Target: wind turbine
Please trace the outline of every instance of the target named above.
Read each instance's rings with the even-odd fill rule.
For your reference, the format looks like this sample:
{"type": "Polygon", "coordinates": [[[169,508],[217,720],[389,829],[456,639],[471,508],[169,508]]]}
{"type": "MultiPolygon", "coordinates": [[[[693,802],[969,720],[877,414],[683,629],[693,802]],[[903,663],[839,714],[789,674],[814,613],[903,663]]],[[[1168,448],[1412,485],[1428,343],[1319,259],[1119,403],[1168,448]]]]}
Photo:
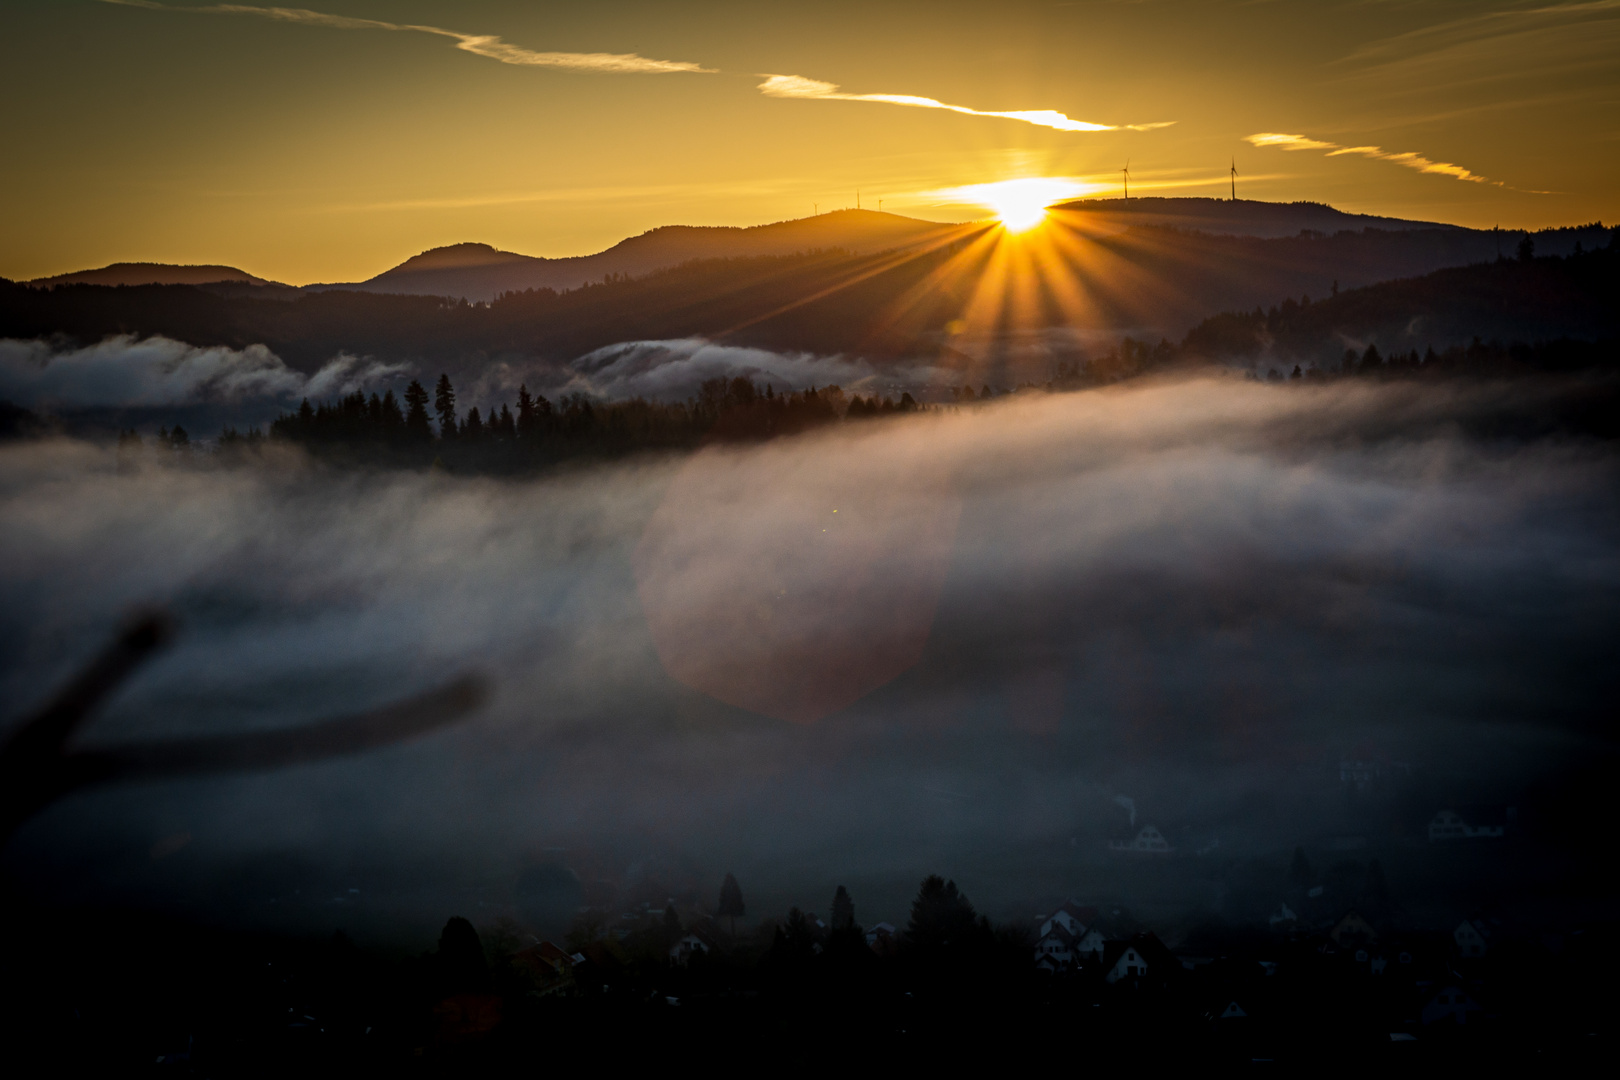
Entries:
{"type": "Polygon", "coordinates": [[[1129,196],[1128,179],[1129,181],[1129,161],[1127,160],[1126,164],[1122,170],[1124,183],[1124,198],[1128,200],[1129,196]]]}
{"type": "Polygon", "coordinates": [[[1233,157],[1230,171],[1232,188],[1232,201],[1235,202],[1235,180],[1237,175],[1237,171],[1235,167],[1235,157],[1233,157]]]}

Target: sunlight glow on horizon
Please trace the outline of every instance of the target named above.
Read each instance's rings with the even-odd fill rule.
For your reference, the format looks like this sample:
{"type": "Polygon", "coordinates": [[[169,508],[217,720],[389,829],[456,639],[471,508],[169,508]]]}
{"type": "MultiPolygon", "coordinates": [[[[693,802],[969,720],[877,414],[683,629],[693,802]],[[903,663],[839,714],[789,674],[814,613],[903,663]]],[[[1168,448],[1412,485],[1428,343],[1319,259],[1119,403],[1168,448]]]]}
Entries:
{"type": "Polygon", "coordinates": [[[996,182],[943,189],[927,193],[954,201],[982,206],[992,211],[1009,232],[1023,232],[1035,227],[1045,220],[1048,207],[1055,203],[1104,190],[1104,185],[1068,177],[1027,177],[996,182]]]}

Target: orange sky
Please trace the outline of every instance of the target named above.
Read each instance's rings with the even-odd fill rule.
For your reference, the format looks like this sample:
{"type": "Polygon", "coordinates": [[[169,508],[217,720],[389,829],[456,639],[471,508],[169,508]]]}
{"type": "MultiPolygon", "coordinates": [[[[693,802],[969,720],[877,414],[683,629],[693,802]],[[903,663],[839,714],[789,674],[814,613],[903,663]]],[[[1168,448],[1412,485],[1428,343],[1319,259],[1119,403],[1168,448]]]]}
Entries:
{"type": "Polygon", "coordinates": [[[332,0],[309,10],[135,0],[14,0],[0,9],[0,74],[7,100],[0,174],[0,275],[22,279],[124,260],[224,263],[289,283],[365,278],[429,246],[474,239],[533,255],[583,254],[659,224],[756,224],[854,204],[949,221],[985,214],[949,190],[1018,177],[1066,177],[1081,190],[1113,191],[1128,159],[1134,194],[1225,194],[1234,157],[1243,198],[1325,201],[1349,210],[1509,228],[1620,218],[1620,0],[1551,4],[1443,0],[1327,2],[823,3],[537,3],[332,0]]]}

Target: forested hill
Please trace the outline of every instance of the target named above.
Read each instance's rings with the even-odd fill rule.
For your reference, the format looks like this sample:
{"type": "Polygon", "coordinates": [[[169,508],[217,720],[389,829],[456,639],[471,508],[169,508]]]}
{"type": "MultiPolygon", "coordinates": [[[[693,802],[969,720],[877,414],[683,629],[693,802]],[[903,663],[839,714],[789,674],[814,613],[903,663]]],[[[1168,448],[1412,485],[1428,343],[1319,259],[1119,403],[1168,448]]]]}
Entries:
{"type": "Polygon", "coordinates": [[[466,243],[426,251],[362,283],[306,286],[311,291],[333,289],[440,296],[486,302],[506,292],[548,288],[561,291],[612,278],[641,276],[696,260],[788,255],[833,248],[859,254],[901,247],[943,237],[960,227],[873,211],[847,210],[753,227],[663,226],[624,240],[602,252],[578,257],[542,258],[498,250],[486,244],[466,243]]]}
{"type": "MultiPolygon", "coordinates": [[[[467,372],[498,358],[531,358],[563,364],[598,347],[626,341],[701,337],[795,351],[858,354],[874,359],[950,359],[943,328],[961,315],[995,257],[995,247],[973,243],[984,227],[931,251],[868,254],[828,251],[800,255],[698,262],[641,277],[559,292],[547,289],[506,295],[485,306],[428,297],[348,292],[293,294],[268,290],[149,286],[121,288],[75,285],[48,290],[0,284],[0,336],[90,343],[111,335],[162,335],[199,346],[264,344],[293,366],[312,372],[340,351],[467,372]]],[[[1177,339],[1217,311],[1245,311],[1307,293],[1323,304],[1338,283],[1342,299],[1323,312],[1351,312],[1353,301],[1342,289],[1432,272],[1436,246],[1423,231],[1353,233],[1270,239],[1146,228],[1078,239],[1071,264],[1041,267],[1044,309],[1027,313],[1047,325],[1137,332],[1177,339]],[[1085,302],[1079,314],[1064,302],[1062,284],[1085,302]]],[[[1510,333],[1495,299],[1473,299],[1479,270],[1463,268],[1414,293],[1406,285],[1388,294],[1389,312],[1412,310],[1421,296],[1436,309],[1427,326],[1437,334],[1510,333]],[[1460,290],[1455,315],[1443,314],[1452,289],[1460,290]]],[[[1551,286],[1544,297],[1523,300],[1525,332],[1573,334],[1601,324],[1600,299],[1561,298],[1551,286]]],[[[1532,264],[1555,276],[1569,271],[1539,258],[1532,264]]],[[[1308,333],[1331,334],[1334,328],[1312,323],[1308,333]]]]}
{"type": "Polygon", "coordinates": [[[1373,346],[1385,354],[1444,347],[1478,338],[1488,342],[1541,342],[1563,339],[1613,342],[1620,336],[1620,235],[1607,248],[1563,257],[1536,257],[1530,249],[1511,259],[1440,270],[1421,277],[1384,282],[1306,304],[1291,298],[1267,308],[1216,315],[1188,332],[1181,354],[1192,358],[1337,365],[1346,349],[1373,346]]]}

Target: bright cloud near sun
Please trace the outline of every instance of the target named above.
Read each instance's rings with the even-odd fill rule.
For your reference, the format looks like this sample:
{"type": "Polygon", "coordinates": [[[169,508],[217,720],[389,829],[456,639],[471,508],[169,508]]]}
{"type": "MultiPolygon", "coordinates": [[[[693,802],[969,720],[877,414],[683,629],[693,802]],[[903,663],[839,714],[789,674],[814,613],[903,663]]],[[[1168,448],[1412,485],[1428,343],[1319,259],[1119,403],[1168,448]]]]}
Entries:
{"type": "Polygon", "coordinates": [[[1335,143],[1313,139],[1303,135],[1267,132],[1247,136],[1244,140],[1259,148],[1277,148],[1290,151],[1311,150],[1326,150],[1328,157],[1355,155],[1387,161],[1426,173],[1445,175],[1468,182],[1504,186],[1501,182],[1491,180],[1456,164],[1435,161],[1415,152],[1386,152],[1381,147],[1369,145],[1345,147],[1335,143]]]}
{"type": "Polygon", "coordinates": [[[1104,185],[1071,177],[1028,177],[938,190],[922,193],[948,202],[975,205],[987,208],[1011,231],[1024,231],[1037,225],[1046,217],[1046,208],[1053,204],[1103,190],[1104,185]]]}
{"type": "Polygon", "coordinates": [[[712,73],[711,69],[689,62],[652,59],[633,54],[552,52],[530,50],[504,42],[499,36],[467,34],[430,25],[398,24],[377,20],[333,15],[306,9],[229,4],[194,7],[177,7],[148,0],[103,0],[107,3],[151,10],[197,13],[250,15],[273,20],[348,30],[409,31],[456,39],[456,48],[506,64],[548,67],[613,74],[712,73]]]}
{"type": "Polygon", "coordinates": [[[1016,120],[1057,130],[1093,132],[1123,130],[1145,131],[1170,126],[1174,121],[1139,125],[1109,125],[1077,120],[1055,110],[984,111],[919,96],[875,93],[855,94],[841,92],[838,84],[792,75],[761,75],[766,80],[758,86],[761,92],[770,97],[881,103],[944,110],[966,115],[1016,120]]]}

